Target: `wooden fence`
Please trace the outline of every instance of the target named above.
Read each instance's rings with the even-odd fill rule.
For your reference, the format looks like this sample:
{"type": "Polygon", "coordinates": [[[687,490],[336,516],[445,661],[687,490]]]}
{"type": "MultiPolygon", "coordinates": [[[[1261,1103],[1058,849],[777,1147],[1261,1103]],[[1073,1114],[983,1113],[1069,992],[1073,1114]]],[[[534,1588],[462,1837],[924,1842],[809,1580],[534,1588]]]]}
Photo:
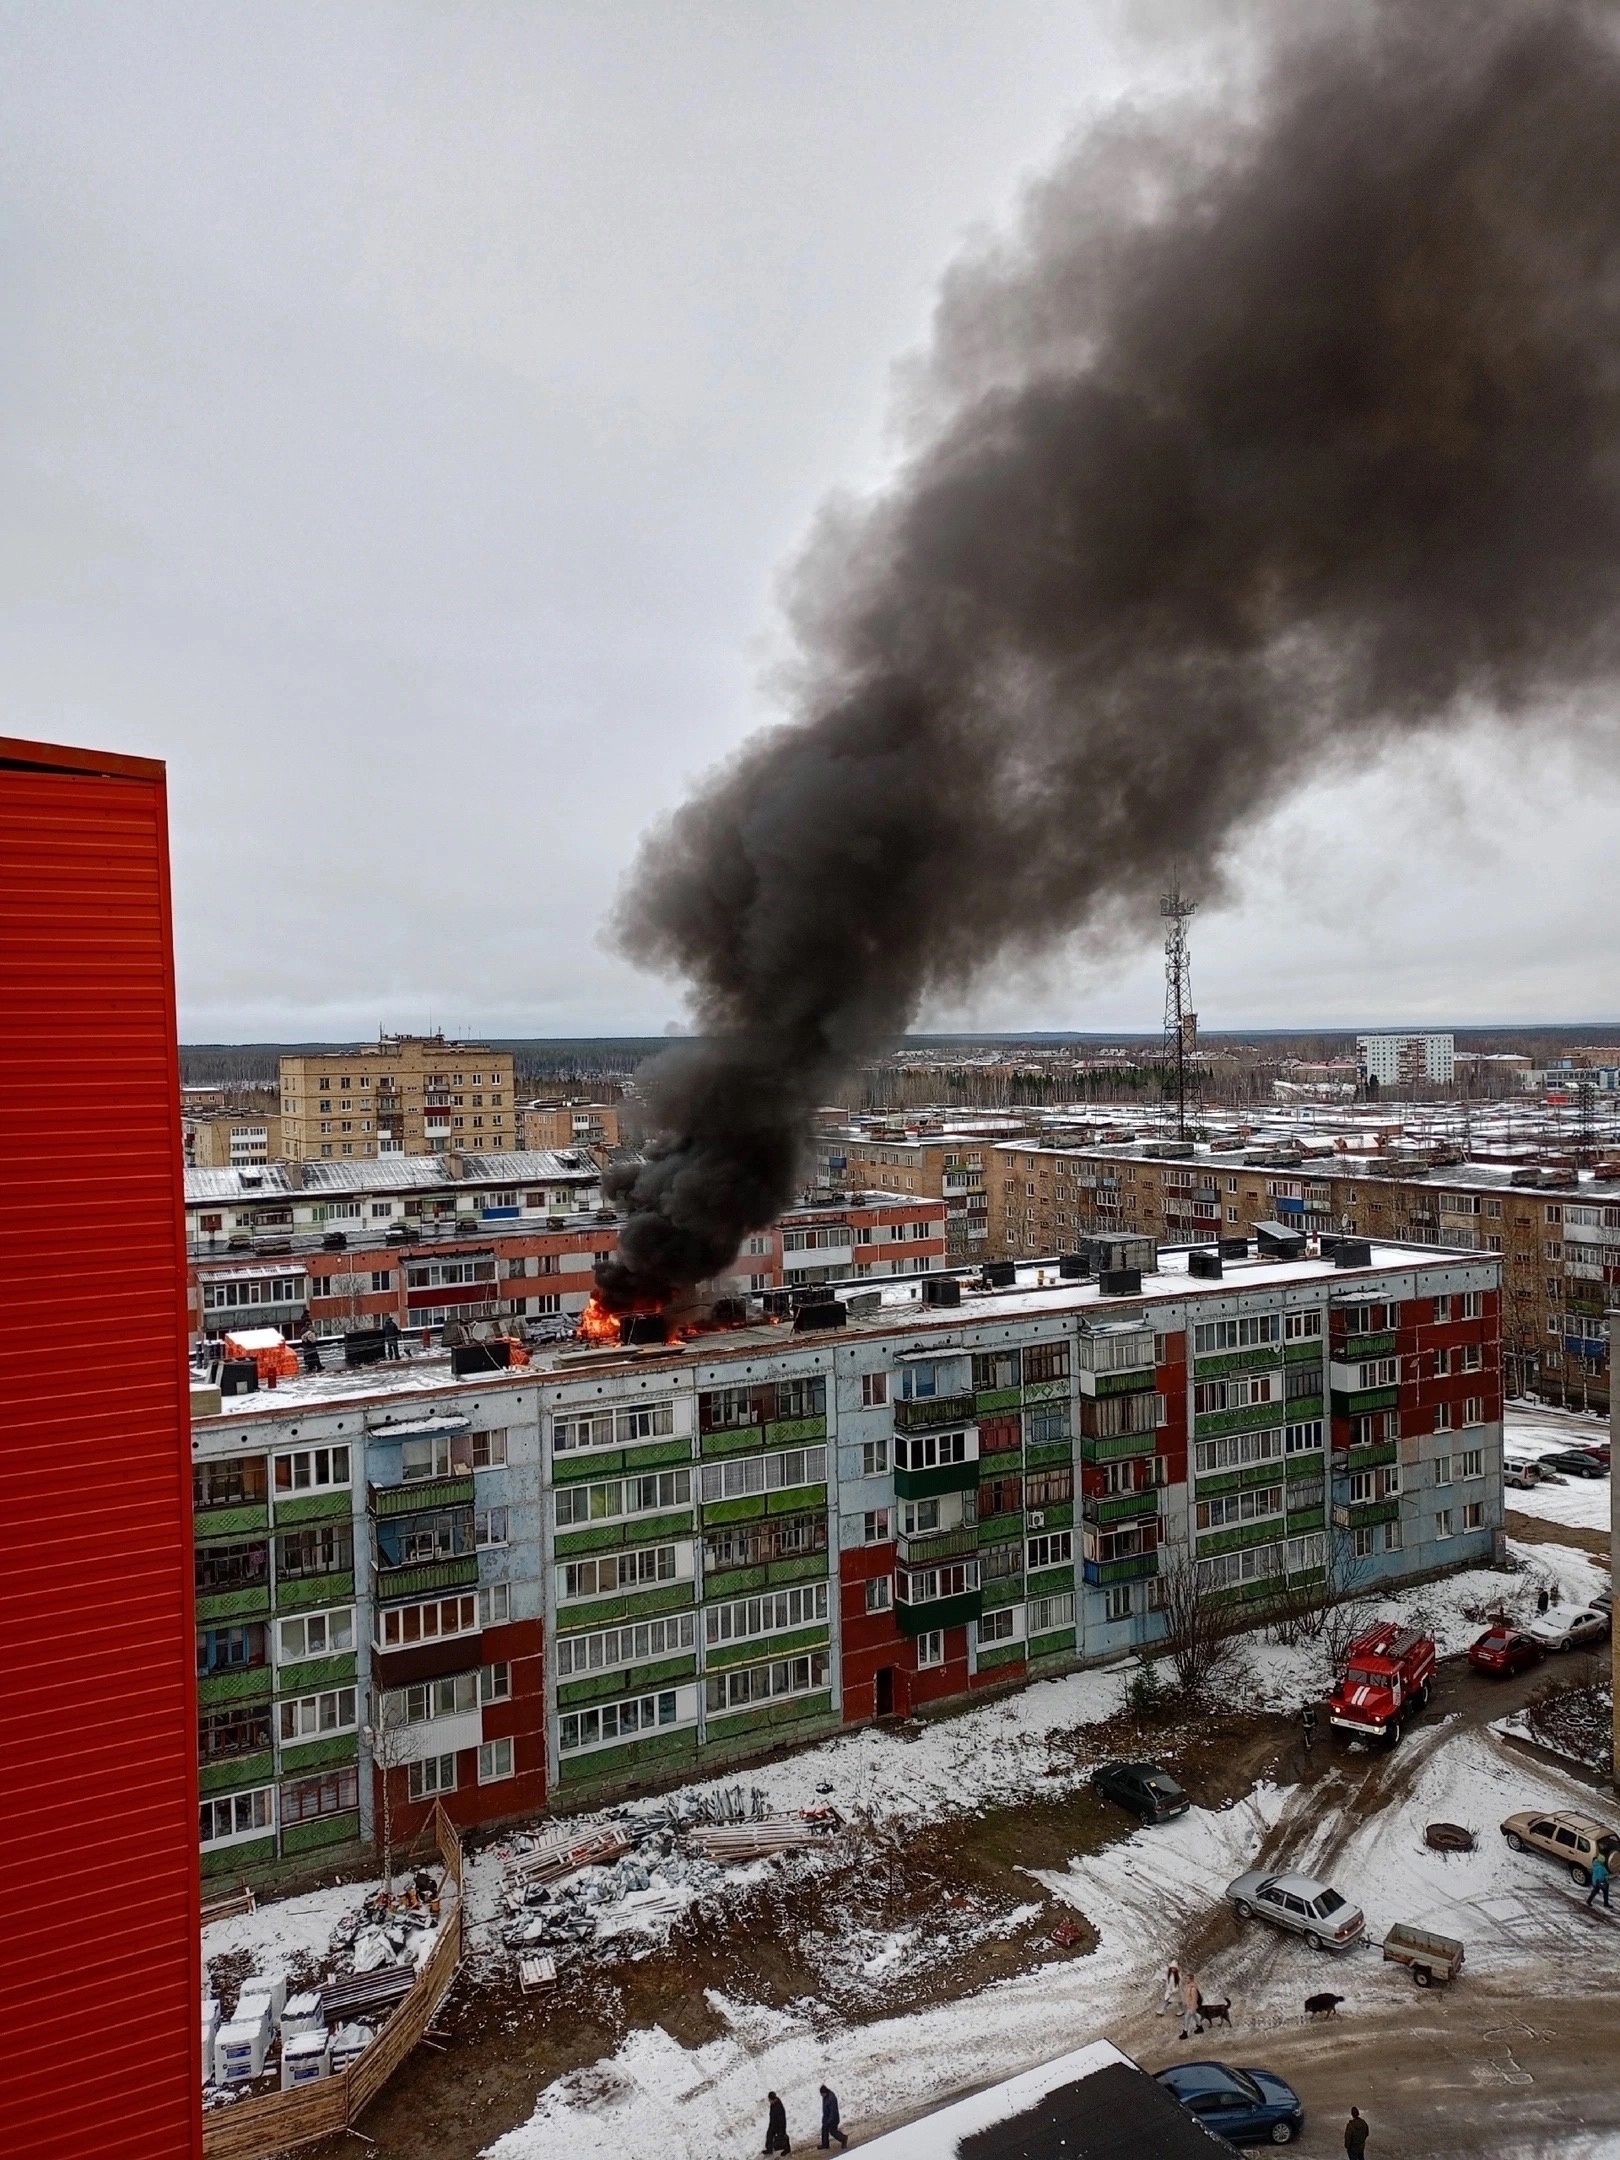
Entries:
{"type": "Polygon", "coordinates": [[[345,2071],[302,2087],[251,2097],[204,2115],[204,2160],[259,2160],[335,2134],[353,2125],[430,2027],[453,1982],[460,1961],[463,1935],[462,1857],[459,1837],[441,1805],[436,1804],[430,1826],[445,1872],[438,1937],[417,1978],[370,2046],[345,2071]]]}

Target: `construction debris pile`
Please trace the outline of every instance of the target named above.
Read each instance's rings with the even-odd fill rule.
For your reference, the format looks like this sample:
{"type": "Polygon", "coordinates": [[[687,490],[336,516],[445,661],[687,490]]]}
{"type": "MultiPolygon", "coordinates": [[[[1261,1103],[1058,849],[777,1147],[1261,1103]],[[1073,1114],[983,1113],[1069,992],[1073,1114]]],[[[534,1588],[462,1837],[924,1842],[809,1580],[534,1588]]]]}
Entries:
{"type": "Polygon", "coordinates": [[[257,2090],[290,2089],[342,2072],[370,2045],[382,2023],[409,1992],[437,1940],[442,1909],[443,1868],[418,1870],[402,1893],[376,1891],[331,1931],[326,1958],[289,1993],[289,1976],[232,1973],[230,1959],[217,1960],[206,1982],[202,2005],[205,2107],[219,2107],[257,2090]]]}
{"type": "MultiPolygon", "coordinates": [[[[727,1871],[826,1844],[843,1825],[836,1809],[815,1806],[793,1814],[771,1814],[762,1793],[734,1788],[718,1795],[685,1794],[546,1835],[519,1835],[494,1850],[502,1868],[500,1943],[518,1956],[520,1983],[529,1993],[555,1979],[558,1957],[601,1949],[606,1956],[643,1955],[667,1940],[671,1925],[702,1899],[725,1892],[727,1871]]],[[[756,1879],[751,1873],[731,1878],[739,1883],[756,1879]]]]}

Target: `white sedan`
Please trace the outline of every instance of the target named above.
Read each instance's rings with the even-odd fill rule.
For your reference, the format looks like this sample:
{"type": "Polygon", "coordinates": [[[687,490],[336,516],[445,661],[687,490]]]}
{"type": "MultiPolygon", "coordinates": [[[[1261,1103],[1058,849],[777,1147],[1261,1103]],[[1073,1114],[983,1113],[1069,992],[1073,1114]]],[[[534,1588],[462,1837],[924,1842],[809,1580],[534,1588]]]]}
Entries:
{"type": "Polygon", "coordinates": [[[1610,1619],[1604,1612],[1588,1608],[1549,1612],[1528,1623],[1524,1630],[1548,1652],[1567,1650],[1603,1640],[1610,1633],[1610,1619]]]}

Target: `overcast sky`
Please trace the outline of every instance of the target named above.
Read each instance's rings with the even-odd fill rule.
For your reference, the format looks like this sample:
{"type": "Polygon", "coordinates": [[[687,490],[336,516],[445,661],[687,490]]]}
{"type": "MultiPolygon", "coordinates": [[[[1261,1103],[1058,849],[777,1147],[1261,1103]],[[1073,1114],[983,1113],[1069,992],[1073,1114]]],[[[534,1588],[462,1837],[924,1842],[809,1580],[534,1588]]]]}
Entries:
{"type": "MultiPolygon", "coordinates": [[[[427,1024],[513,1035],[656,1032],[683,1013],[680,988],[636,974],[598,945],[600,919],[641,828],[773,711],[762,679],[780,642],[776,581],[829,489],[877,485],[892,451],[895,366],[926,339],[937,278],[966,238],[1010,217],[1022,184],[1100,107],[1212,68],[1211,10],[1064,0],[743,0],[657,4],[90,6],[0,5],[7,126],[0,148],[0,730],[163,756],[170,768],[183,1034],[188,1040],[346,1036],[427,1024]]],[[[1572,751],[1526,766],[1483,736],[1318,789],[1253,840],[1233,904],[1194,925],[1194,990],[1206,1026],[1598,1018],[1620,1010],[1620,955],[1607,933],[1615,783],[1572,751]]],[[[1158,1024],[1158,956],[1126,951],[1101,972],[1058,954],[1038,978],[988,980],[974,1006],[925,1016],[929,1024],[1101,1028],[1158,1024]]]]}

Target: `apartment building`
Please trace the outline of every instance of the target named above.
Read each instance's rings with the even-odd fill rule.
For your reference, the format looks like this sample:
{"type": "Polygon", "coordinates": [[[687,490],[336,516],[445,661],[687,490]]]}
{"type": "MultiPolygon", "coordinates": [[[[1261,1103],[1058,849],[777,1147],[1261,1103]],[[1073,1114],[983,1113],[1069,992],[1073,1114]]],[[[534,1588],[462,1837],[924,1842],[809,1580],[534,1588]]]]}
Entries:
{"type": "Polygon", "coordinates": [[[206,1168],[232,1168],[260,1166],[282,1157],[283,1149],[280,1110],[257,1107],[187,1112],[181,1121],[186,1166],[206,1168]]]}
{"type": "Polygon", "coordinates": [[[993,1143],[1033,1129],[1027,1119],[1000,1117],[949,1124],[857,1121],[823,1132],[818,1144],[818,1182],[831,1189],[870,1186],[942,1200],[946,1211],[947,1249],[953,1263],[982,1257],[988,1248],[988,1192],[986,1169],[993,1143]]]}
{"type": "Polygon", "coordinates": [[[1156,1140],[1087,1148],[1017,1142],[998,1147],[992,1181],[990,1251],[1013,1256],[1064,1249],[1083,1237],[1129,1231],[1169,1242],[1212,1240],[1272,1219],[1318,1236],[1323,1230],[1500,1255],[1503,1268],[1502,1332],[1508,1389],[1599,1409],[1609,1402],[1608,1306],[1620,1281],[1620,1176],[1514,1163],[1438,1162],[1400,1151],[1356,1156],[1332,1142],[1313,1154],[1245,1147],[1240,1137],[1218,1137],[1194,1148],[1156,1140]]]}
{"type": "Polygon", "coordinates": [[[204,1865],[236,1869],[324,1836],[371,1834],[381,1778],[365,1730],[405,1732],[386,1769],[399,1823],[437,1797],[467,1822],[597,1800],[879,1715],[907,1712],[1149,1645],[1163,1626],[1158,1586],[1169,1570],[1196,1566],[1210,1595],[1242,1603],[1318,1586],[1371,1588],[1489,1559],[1502,1521],[1499,1260],[1483,1255],[1379,1243],[1321,1256],[1226,1258],[1217,1277],[1166,1251],[1146,1273],[1071,1280],[1051,1261],[1014,1267],[995,1289],[968,1277],[896,1279],[840,1292],[843,1326],[805,1332],[763,1321],[639,1350],[554,1346],[524,1372],[455,1381],[446,1365],[294,1380],[197,1423],[198,1464],[258,1459],[254,1486],[200,1487],[198,1547],[253,1543],[255,1610],[199,1614],[206,1717],[242,1672],[255,1717],[202,1733],[217,1794],[233,1802],[212,1824],[204,1865]],[[324,1736],[343,1754],[313,1765],[298,1749],[324,1736]],[[300,1511],[326,1493],[319,1535],[300,1511]],[[330,1793],[305,1781],[353,1769],[330,1793]]]}
{"type": "Polygon", "coordinates": [[[442,1036],[384,1036],[375,1044],[345,1050],[285,1055],[280,1060],[280,1108],[283,1150],[289,1159],[309,1161],[363,1160],[395,1155],[422,1156],[453,1148],[492,1153],[513,1152],[519,1145],[513,1056],[482,1045],[450,1041],[442,1036]]]}
{"type": "Polygon", "coordinates": [[[1375,1081],[1380,1089],[1402,1090],[1425,1085],[1450,1086],[1455,1080],[1455,1037],[1450,1032],[1422,1031],[1402,1033],[1394,1032],[1358,1036],[1356,1042],[1358,1077],[1363,1083],[1375,1081]]]}
{"type": "Polygon", "coordinates": [[[588,1302],[594,1265],[616,1247],[616,1219],[602,1208],[599,1172],[583,1152],[467,1156],[453,1151],[439,1156],[187,1171],[185,1199],[193,1333],[217,1338],[232,1329],[268,1326],[289,1330],[309,1316],[318,1335],[378,1326],[389,1316],[403,1329],[438,1328],[448,1320],[477,1321],[576,1316],[588,1302]]]}
{"type": "Polygon", "coordinates": [[[785,1211],[776,1223],[745,1238],[730,1275],[718,1281],[715,1288],[735,1294],[784,1288],[800,1288],[837,1281],[925,1274],[945,1265],[948,1249],[946,1203],[938,1199],[916,1198],[881,1189],[846,1193],[841,1199],[812,1203],[785,1211]]]}
{"type": "Polygon", "coordinates": [[[395,1840],[409,1840],[441,1799],[462,1826],[540,1809],[546,1796],[538,1555],[540,1548],[538,1434],[533,1385],[522,1375],[493,1402],[475,1384],[363,1393],[359,1375],[334,1375],[231,1401],[226,1413],[194,1417],[193,1462],[201,1866],[205,1874],[246,1872],[374,1838],[385,1799],[395,1840]]]}
{"type": "Polygon", "coordinates": [[[620,1104],[541,1101],[522,1104],[519,1111],[518,1145],[526,1151],[585,1149],[595,1153],[611,1153],[621,1145],[620,1104]]]}

